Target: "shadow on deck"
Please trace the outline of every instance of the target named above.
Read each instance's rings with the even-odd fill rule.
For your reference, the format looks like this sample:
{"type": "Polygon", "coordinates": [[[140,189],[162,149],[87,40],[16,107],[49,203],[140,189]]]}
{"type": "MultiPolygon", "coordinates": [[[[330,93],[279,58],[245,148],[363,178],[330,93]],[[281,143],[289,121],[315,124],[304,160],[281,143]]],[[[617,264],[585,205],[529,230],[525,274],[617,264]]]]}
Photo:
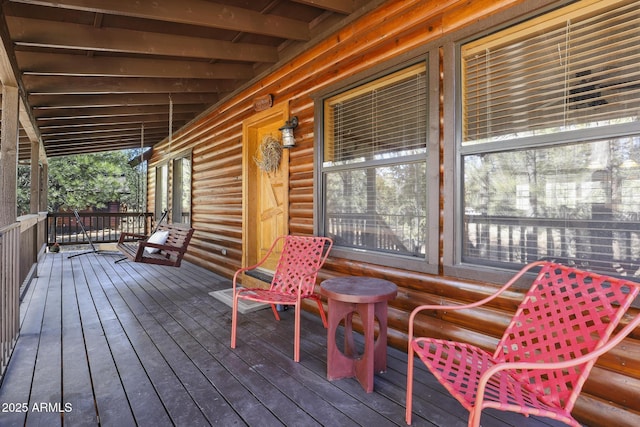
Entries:
{"type": "MultiPolygon", "coordinates": [[[[367,426],[404,425],[406,353],[388,348],[388,372],[376,376],[375,391],[367,395],[355,379],[326,381],[326,332],[316,314],[303,313],[301,363],[293,362],[293,311],[282,312],[282,321],[276,322],[268,309],[240,315],[237,350],[229,347],[231,309],[211,296],[210,292],[231,287],[231,281],[190,263],[174,268],[127,262],[114,264],[121,254],[113,252],[67,258],[68,253],[46,254],[38,268],[38,276],[31,284],[21,305],[21,334],[0,389],[0,426],[7,426],[167,426],[238,425],[267,426],[360,425],[367,426]]],[[[429,373],[419,367],[415,382],[414,426],[466,426],[466,411],[448,395],[429,373]]],[[[560,426],[545,419],[525,418],[517,414],[487,411],[483,417],[483,426],[560,426]]]]}

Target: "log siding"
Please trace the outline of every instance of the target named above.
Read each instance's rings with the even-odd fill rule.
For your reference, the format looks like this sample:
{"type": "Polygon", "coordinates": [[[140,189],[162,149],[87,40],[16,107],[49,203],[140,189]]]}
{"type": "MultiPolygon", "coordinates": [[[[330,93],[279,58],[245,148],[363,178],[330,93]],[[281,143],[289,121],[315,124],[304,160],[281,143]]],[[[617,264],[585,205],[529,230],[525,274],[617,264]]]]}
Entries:
{"type": "MultiPolygon", "coordinates": [[[[444,45],[464,33],[474,24],[495,25],[559,4],[550,0],[408,1],[390,0],[318,41],[310,42],[306,50],[273,69],[226,100],[214,106],[174,135],[170,147],[166,140],[155,147],[148,174],[148,209],[154,209],[155,166],[188,149],[192,151],[192,227],[196,230],[185,259],[229,278],[242,263],[242,122],[253,115],[253,98],[273,94],[274,104],[288,102],[291,116],[299,116],[299,125],[295,132],[296,144],[290,155],[289,231],[293,234],[314,234],[314,150],[317,143],[314,97],[339,84],[345,85],[360,80],[363,73],[371,74],[412,58],[426,58],[430,51],[440,52],[440,68],[444,77],[440,82],[440,96],[450,91],[453,79],[441,56],[450,52],[444,45]]],[[[439,109],[440,161],[439,209],[438,230],[430,229],[430,236],[439,240],[436,263],[439,274],[427,274],[334,257],[329,259],[320,275],[321,280],[341,275],[366,275],[391,280],[399,286],[398,296],[389,306],[389,345],[405,350],[408,313],[417,305],[428,302],[460,302],[478,299],[492,292],[495,285],[450,277],[443,274],[444,247],[450,241],[444,230],[448,219],[443,215],[445,200],[452,197],[452,182],[442,182],[447,179],[443,158],[452,155],[454,141],[448,140],[454,132],[446,126],[448,115],[441,103],[439,109]]],[[[573,415],[587,425],[640,425],[640,330],[612,352],[600,358],[576,405],[573,415]]],[[[418,333],[469,341],[488,348],[494,346],[517,304],[520,293],[511,293],[499,299],[489,309],[455,314],[443,313],[426,317],[419,325],[418,333]]]]}

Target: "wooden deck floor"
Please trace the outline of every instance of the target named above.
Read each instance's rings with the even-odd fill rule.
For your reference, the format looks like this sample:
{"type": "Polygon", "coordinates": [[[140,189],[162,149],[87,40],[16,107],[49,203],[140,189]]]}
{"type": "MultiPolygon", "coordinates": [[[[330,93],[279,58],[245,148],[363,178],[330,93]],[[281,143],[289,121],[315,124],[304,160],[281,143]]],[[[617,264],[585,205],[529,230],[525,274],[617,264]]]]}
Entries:
{"type": "MultiPolygon", "coordinates": [[[[89,254],[69,259],[66,253],[46,255],[39,265],[38,277],[29,287],[22,304],[22,328],[19,340],[0,389],[0,426],[173,426],[241,425],[260,426],[358,426],[404,425],[404,395],[406,376],[406,354],[390,347],[388,354],[388,372],[376,376],[375,393],[366,394],[355,379],[326,381],[326,332],[317,316],[304,312],[301,363],[293,363],[293,320],[291,311],[283,312],[282,322],[276,322],[268,309],[240,316],[238,349],[230,349],[230,308],[207,293],[230,287],[230,281],[186,262],[179,268],[153,266],[128,262],[113,264],[118,254],[89,254]]],[[[439,386],[428,372],[422,370],[415,385],[414,426],[466,426],[466,411],[439,386]]],[[[552,422],[499,412],[489,412],[483,416],[483,426],[559,426],[552,422]]]]}

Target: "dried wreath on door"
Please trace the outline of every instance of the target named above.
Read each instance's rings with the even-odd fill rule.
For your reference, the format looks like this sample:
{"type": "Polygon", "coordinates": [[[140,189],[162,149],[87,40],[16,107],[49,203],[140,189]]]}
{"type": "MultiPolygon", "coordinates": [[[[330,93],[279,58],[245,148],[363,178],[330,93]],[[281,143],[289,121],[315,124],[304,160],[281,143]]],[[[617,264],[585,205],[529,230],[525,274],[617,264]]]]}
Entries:
{"type": "Polygon", "coordinates": [[[263,136],[263,138],[254,157],[254,160],[260,169],[268,173],[276,172],[279,167],[282,156],[283,147],[277,139],[269,135],[263,136]]]}

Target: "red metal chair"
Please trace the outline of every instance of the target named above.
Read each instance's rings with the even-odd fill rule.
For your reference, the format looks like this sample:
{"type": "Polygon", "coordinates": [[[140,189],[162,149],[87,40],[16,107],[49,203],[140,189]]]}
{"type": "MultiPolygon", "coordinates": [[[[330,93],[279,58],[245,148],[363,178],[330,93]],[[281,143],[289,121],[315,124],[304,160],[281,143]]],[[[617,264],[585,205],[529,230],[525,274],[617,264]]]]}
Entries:
{"type": "Polygon", "coordinates": [[[488,408],[549,417],[575,427],[581,426],[570,414],[581,389],[598,357],[613,348],[640,324],[640,314],[612,337],[613,332],[640,290],[640,284],[587,272],[548,262],[537,262],[528,265],[494,294],[476,303],[458,306],[423,305],[414,309],[409,319],[409,331],[406,420],[411,425],[414,352],[421,359],[438,380],[470,413],[468,426],[479,426],[482,409],[488,408]],[[493,354],[468,344],[429,338],[414,338],[414,323],[417,313],[426,310],[455,310],[479,306],[495,298],[535,266],[541,268],[530,289],[521,303],[493,354]]]}
{"type": "Polygon", "coordinates": [[[327,327],[327,321],[320,297],[314,291],[317,274],[327,258],[333,243],[330,238],[320,237],[307,237],[286,235],[276,239],[267,253],[257,264],[237,270],[233,279],[233,296],[231,343],[231,348],[236,348],[236,340],[238,300],[243,299],[270,304],[275,317],[280,320],[276,305],[291,305],[295,306],[294,360],[299,363],[300,345],[300,313],[302,300],[306,298],[315,300],[318,306],[324,326],[327,327]],[[255,269],[263,264],[280,243],[283,243],[282,251],[269,289],[251,288],[237,288],[237,280],[240,274],[246,271],[255,269]]]}

